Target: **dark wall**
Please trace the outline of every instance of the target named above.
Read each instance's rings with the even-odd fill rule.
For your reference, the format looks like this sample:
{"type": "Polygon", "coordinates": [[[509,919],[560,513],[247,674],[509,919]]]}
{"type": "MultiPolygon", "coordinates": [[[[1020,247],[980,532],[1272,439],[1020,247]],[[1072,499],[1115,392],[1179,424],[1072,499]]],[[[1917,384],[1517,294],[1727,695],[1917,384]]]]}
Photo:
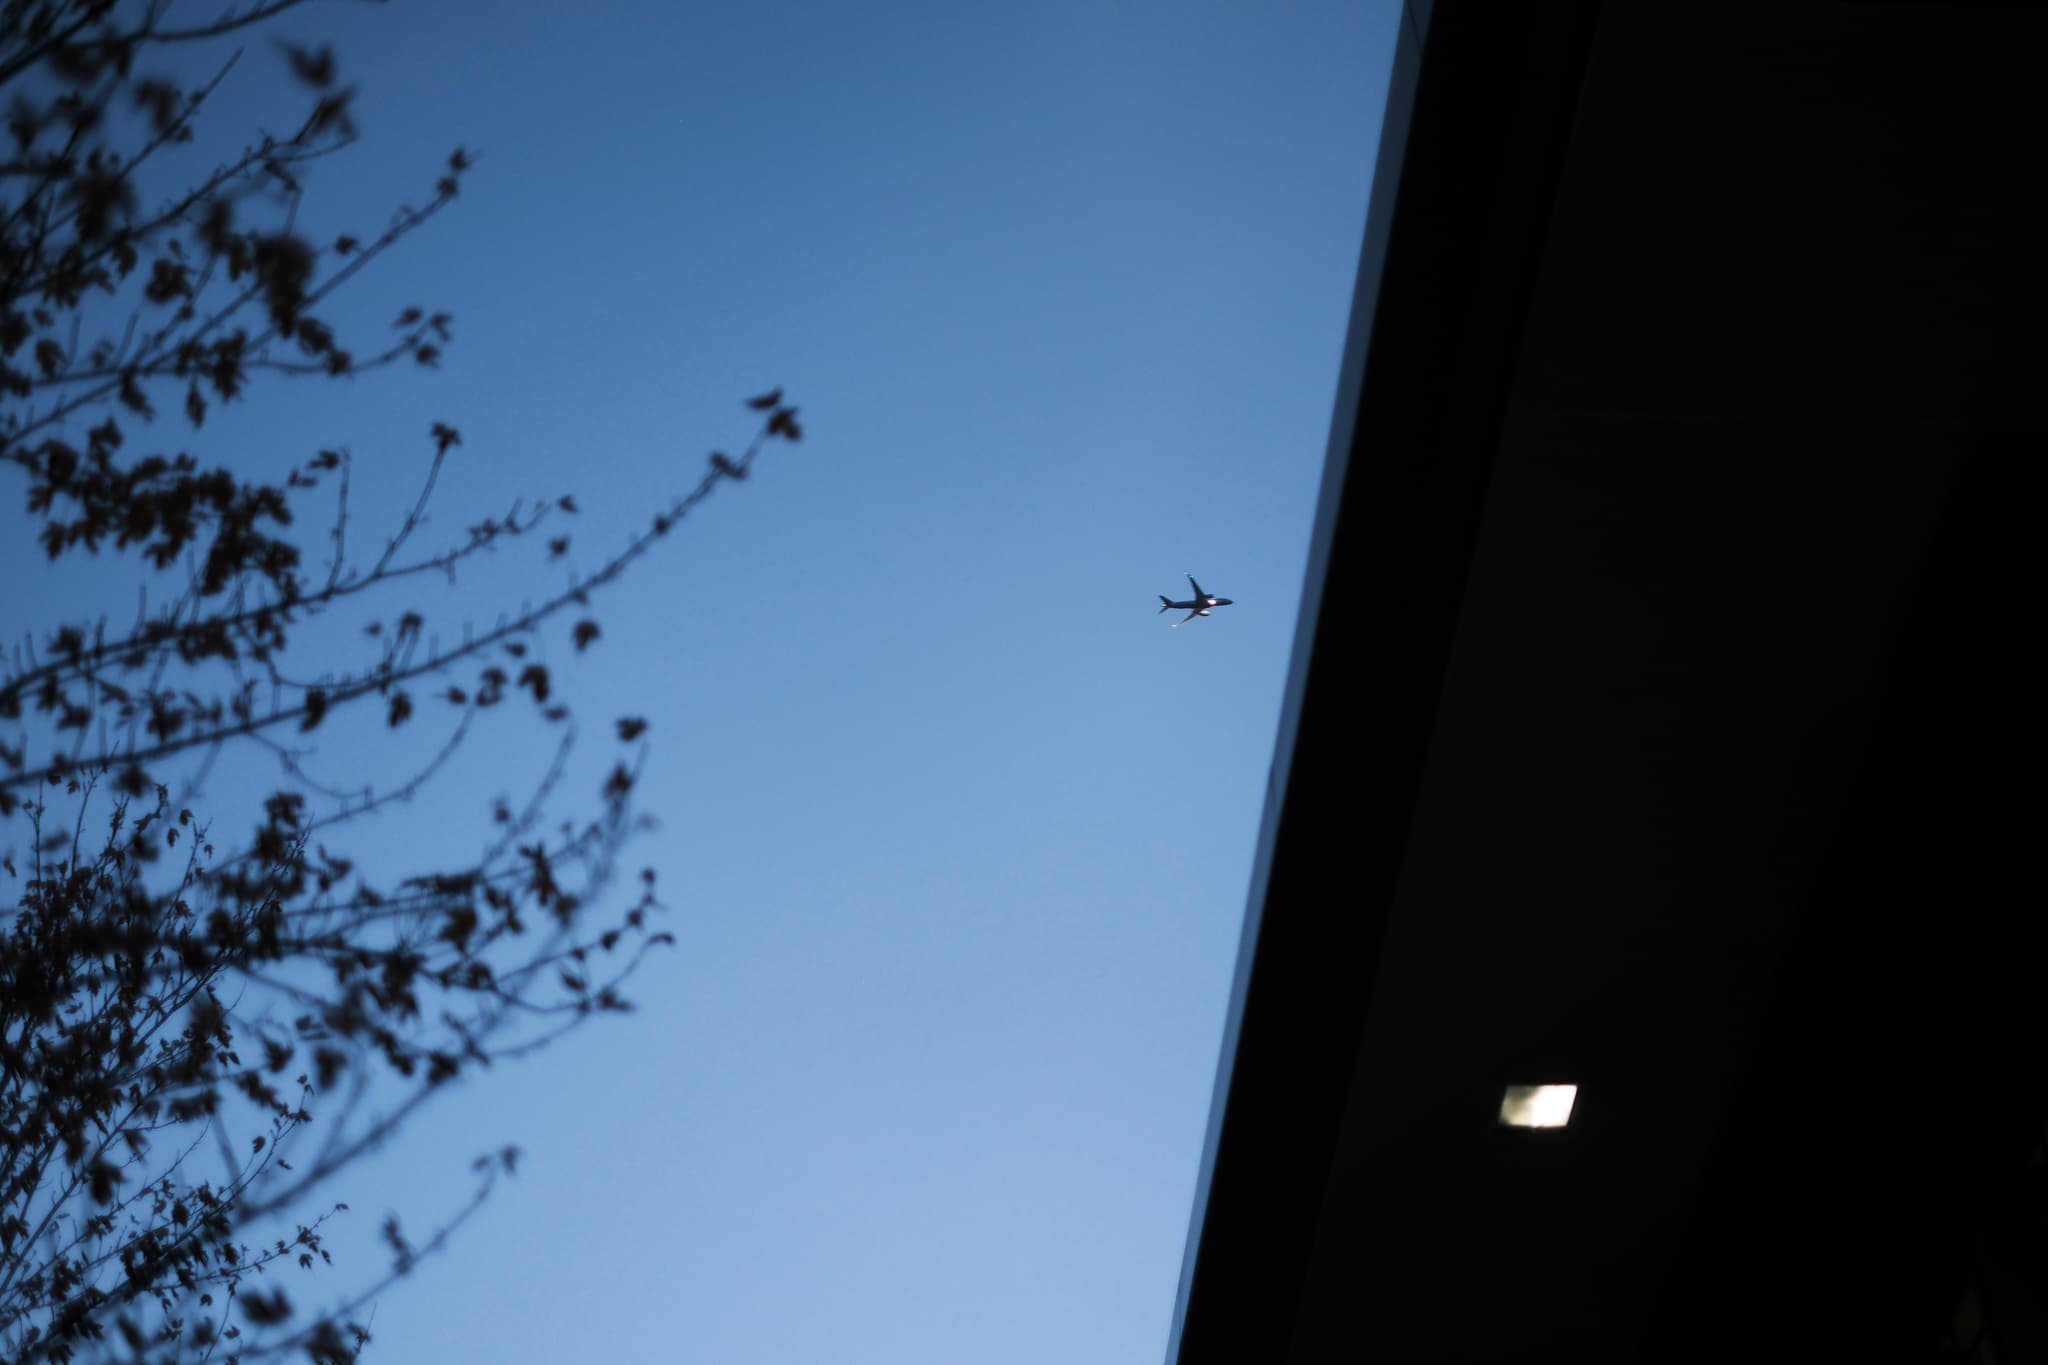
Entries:
{"type": "MultiPolygon", "coordinates": [[[[1954,1301],[1965,1246],[1993,1221],[2042,1123],[2041,786],[2043,507],[2048,505],[2048,225],[2034,205],[2048,104],[2048,20],[2028,10],[1660,2],[1600,7],[1548,212],[1517,217],[1542,154],[1538,129],[1507,95],[1416,126],[1382,289],[1409,289],[1415,312],[1381,309],[1367,361],[1349,501],[1438,479],[1468,490],[1477,519],[1454,545],[1466,572],[1424,571],[1444,549],[1380,530],[1448,632],[1433,703],[1383,714],[1426,727],[1409,805],[1395,818],[1313,765],[1287,794],[1331,832],[1275,883],[1268,919],[1331,917],[1363,969],[1294,975],[1292,986],[1345,994],[1321,1015],[1356,1031],[1275,1065],[1347,1069],[1333,1116],[1303,1107],[1268,1121],[1329,1122],[1320,1208],[1298,1254],[1291,1322],[1228,1358],[1508,1360],[1540,1349],[1577,1360],[1926,1359],[1954,1301]],[[1491,1122],[1501,1084],[1555,1079],[1582,1085],[1579,1117],[1562,1135],[1504,1135],[1491,1122]],[[1393,817],[1403,838],[1390,875],[1360,881],[1353,850],[1373,847],[1393,817]],[[1481,216],[1484,231],[1432,221],[1450,203],[1481,216]]],[[[1318,650],[1310,678],[1347,676],[1331,652],[1413,644],[1413,596],[1318,650]]],[[[1487,60],[1472,34],[1500,9],[1441,1],[1424,65],[1487,60]]],[[[1527,94],[1560,67],[1535,46],[1524,69],[1492,72],[1527,94]]]]}

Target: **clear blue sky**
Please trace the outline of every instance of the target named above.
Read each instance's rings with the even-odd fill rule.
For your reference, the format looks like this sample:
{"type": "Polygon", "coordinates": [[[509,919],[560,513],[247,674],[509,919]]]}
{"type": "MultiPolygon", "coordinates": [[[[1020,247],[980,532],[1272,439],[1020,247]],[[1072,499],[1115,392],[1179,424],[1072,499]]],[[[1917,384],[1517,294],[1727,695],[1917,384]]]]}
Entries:
{"type": "MultiPolygon", "coordinates": [[[[471,1155],[515,1140],[522,1171],[456,1245],[377,1309],[375,1360],[1125,1364],[1159,1359],[1173,1302],[1376,145],[1394,5],[1379,3],[591,3],[447,1],[316,10],[291,31],[337,41],[365,140],[315,177],[309,223],[361,232],[425,188],[454,144],[483,153],[457,207],[356,288],[344,313],[375,329],[414,298],[456,313],[456,340],[440,373],[273,391],[209,426],[209,435],[297,458],[345,442],[364,464],[364,526],[400,505],[434,419],[465,433],[437,525],[450,531],[521,492],[575,491],[584,566],[748,429],[737,400],[780,383],[801,406],[808,439],[780,449],[601,606],[607,636],[568,680],[586,715],[646,714],[656,745],[643,802],[662,822],[632,852],[659,867],[678,945],[635,981],[641,1011],[459,1092],[335,1193],[356,1210],[343,1257],[394,1207],[420,1228],[461,1196],[471,1155]],[[1154,612],[1190,571],[1238,605],[1180,630],[1154,612]]],[[[381,832],[397,857],[470,856],[474,841],[456,814],[532,778],[537,762],[485,744],[432,800],[381,832]]],[[[219,107],[221,123],[275,104],[278,60],[259,40],[219,107]]],[[[521,590],[511,562],[464,584],[467,602],[521,590]]]]}

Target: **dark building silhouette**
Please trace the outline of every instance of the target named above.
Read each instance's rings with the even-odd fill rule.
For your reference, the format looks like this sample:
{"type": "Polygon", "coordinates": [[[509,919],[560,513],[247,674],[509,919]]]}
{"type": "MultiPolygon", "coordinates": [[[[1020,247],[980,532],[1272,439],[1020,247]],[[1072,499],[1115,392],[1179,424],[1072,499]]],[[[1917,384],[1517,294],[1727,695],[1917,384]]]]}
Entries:
{"type": "Polygon", "coordinates": [[[1404,21],[1298,641],[1169,1360],[1182,1364],[1319,1361],[2048,1361],[2043,1129],[2048,1129],[2048,656],[2048,16],[2035,6],[1814,3],[1409,3],[1404,21]],[[1507,1084],[1576,1083],[1569,1127],[1525,1132],[1495,1122],[1507,1084]]]}

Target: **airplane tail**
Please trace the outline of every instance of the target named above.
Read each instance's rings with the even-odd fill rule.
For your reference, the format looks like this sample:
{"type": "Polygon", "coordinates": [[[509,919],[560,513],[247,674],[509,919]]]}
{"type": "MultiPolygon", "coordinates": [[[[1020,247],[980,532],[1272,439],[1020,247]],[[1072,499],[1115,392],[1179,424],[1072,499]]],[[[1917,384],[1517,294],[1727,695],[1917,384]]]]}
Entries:
{"type": "Polygon", "coordinates": [[[1160,600],[1162,604],[1160,611],[1162,613],[1170,609],[1172,605],[1169,599],[1164,595],[1160,595],[1160,600]]]}

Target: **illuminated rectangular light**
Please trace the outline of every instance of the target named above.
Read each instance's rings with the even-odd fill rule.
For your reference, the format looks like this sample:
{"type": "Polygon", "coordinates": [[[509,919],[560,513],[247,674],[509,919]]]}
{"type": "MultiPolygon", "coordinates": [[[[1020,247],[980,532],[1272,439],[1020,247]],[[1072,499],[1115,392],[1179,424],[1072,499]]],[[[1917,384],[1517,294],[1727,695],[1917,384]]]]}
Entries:
{"type": "Polygon", "coordinates": [[[1499,1113],[1499,1121],[1502,1126],[1522,1128],[1562,1128],[1568,1124],[1576,1096],[1576,1085],[1511,1085],[1506,1087],[1499,1113]]]}

